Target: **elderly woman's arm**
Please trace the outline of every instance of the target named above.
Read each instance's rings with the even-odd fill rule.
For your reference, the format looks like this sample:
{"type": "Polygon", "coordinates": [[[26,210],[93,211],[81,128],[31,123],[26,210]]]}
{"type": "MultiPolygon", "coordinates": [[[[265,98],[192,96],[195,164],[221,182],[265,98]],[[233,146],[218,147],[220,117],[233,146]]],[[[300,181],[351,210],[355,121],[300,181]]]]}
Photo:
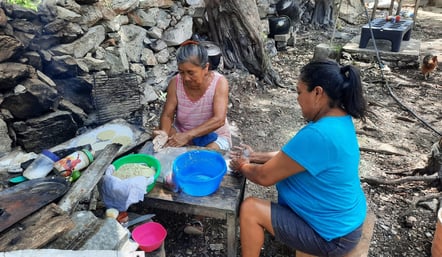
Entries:
{"type": "Polygon", "coordinates": [[[169,136],[174,133],[172,133],[173,124],[175,116],[176,109],[178,104],[178,101],[176,95],[176,77],[169,82],[169,83],[167,91],[167,96],[160,118],[160,125],[159,129],[165,131],[169,136]]]}

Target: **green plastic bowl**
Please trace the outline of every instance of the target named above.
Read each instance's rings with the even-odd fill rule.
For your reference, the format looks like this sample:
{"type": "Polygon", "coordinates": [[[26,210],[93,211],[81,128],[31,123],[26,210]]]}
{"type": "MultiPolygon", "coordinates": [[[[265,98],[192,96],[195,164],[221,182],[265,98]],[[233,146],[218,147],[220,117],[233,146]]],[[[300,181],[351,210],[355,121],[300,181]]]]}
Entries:
{"type": "Polygon", "coordinates": [[[151,191],[154,187],[157,179],[159,176],[161,172],[161,165],[158,159],[150,155],[144,154],[131,154],[124,156],[116,160],[112,163],[116,169],[114,170],[118,170],[122,165],[130,163],[140,163],[148,165],[150,167],[155,169],[154,182],[147,187],[146,192],[147,193],[151,191]]]}

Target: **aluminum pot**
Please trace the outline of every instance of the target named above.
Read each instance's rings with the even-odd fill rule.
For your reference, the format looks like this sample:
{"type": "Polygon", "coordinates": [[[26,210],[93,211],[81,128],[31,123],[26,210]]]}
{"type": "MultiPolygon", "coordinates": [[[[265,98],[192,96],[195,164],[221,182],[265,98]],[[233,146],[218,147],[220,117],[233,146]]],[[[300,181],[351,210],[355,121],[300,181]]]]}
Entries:
{"type": "Polygon", "coordinates": [[[279,16],[277,17],[270,17],[268,18],[269,26],[269,32],[268,37],[273,39],[274,35],[282,34],[286,34],[289,33],[291,25],[291,21],[289,17],[285,16],[279,16]]]}

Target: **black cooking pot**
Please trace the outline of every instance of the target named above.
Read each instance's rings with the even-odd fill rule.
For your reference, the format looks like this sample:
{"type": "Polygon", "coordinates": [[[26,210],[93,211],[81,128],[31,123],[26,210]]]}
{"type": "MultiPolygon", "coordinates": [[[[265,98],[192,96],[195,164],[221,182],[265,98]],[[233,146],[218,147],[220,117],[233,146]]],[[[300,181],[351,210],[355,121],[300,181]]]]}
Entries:
{"type": "Polygon", "coordinates": [[[290,30],[291,25],[291,21],[289,17],[287,16],[279,16],[277,17],[270,17],[268,18],[269,24],[269,32],[268,37],[273,39],[274,35],[283,34],[287,34],[290,30]]]}
{"type": "Polygon", "coordinates": [[[300,8],[298,2],[295,0],[280,0],[276,5],[276,11],[279,17],[284,15],[287,16],[291,19],[291,23],[298,22],[300,18],[300,8]]]}
{"type": "Polygon", "coordinates": [[[209,70],[216,70],[218,67],[221,60],[221,56],[222,56],[221,50],[218,45],[211,41],[201,41],[203,42],[199,42],[206,48],[208,54],[209,60],[209,70]]]}

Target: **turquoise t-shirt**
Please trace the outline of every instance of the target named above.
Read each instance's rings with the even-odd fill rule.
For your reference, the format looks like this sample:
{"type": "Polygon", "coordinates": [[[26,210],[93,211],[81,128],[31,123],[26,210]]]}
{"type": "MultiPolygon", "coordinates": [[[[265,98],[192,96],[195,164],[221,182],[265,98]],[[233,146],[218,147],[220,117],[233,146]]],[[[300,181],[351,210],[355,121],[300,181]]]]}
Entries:
{"type": "Polygon", "coordinates": [[[304,167],[305,171],[291,176],[277,183],[278,197],[279,203],[287,205],[307,222],[319,234],[328,241],[345,235],[351,232],[363,223],[366,213],[366,201],[364,193],[361,187],[358,170],[360,155],[355,129],[350,115],[337,117],[324,117],[315,123],[311,122],[301,129],[282,149],[284,153],[304,167]]]}

